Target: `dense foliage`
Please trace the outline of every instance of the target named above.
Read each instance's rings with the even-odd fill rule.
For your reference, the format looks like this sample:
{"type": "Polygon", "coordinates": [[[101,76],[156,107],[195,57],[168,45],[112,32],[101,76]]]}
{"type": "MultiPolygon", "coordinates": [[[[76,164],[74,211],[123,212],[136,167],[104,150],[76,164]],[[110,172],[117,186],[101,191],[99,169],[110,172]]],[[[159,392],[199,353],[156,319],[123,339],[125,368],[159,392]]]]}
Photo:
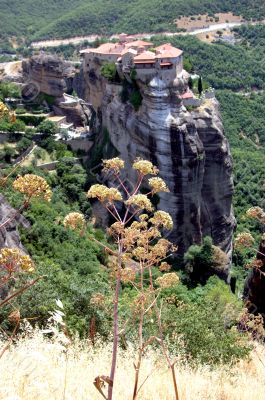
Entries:
{"type": "MultiPolygon", "coordinates": [[[[22,315],[28,316],[35,315],[34,321],[40,324],[44,324],[54,306],[56,299],[60,298],[65,304],[69,328],[74,331],[78,330],[80,334],[86,334],[92,317],[97,319],[97,330],[102,334],[106,333],[103,326],[107,321],[107,316],[99,320],[96,310],[90,306],[90,297],[98,286],[103,291],[107,284],[105,269],[100,265],[105,259],[101,248],[92,241],[71,230],[66,230],[62,224],[63,217],[70,211],[81,208],[89,217],[90,213],[88,201],[83,198],[82,194],[85,188],[85,170],[79,165],[74,166],[74,159],[66,158],[59,163],[56,174],[50,175],[37,168],[23,168],[19,173],[35,173],[46,178],[53,189],[53,198],[51,203],[35,201],[25,213],[25,215],[31,224],[31,229],[21,230],[21,239],[37,266],[36,274],[46,276],[30,291],[25,293],[19,300],[22,315]],[[72,175],[68,175],[70,170],[72,175]]],[[[21,201],[21,196],[14,192],[9,185],[3,190],[11,204],[18,205],[21,201]]],[[[99,240],[104,241],[104,235],[101,231],[93,229],[90,225],[87,233],[98,238],[99,240]]]]}
{"type": "Polygon", "coordinates": [[[90,0],[75,0],[75,8],[70,0],[49,0],[45,2],[45,13],[43,7],[43,2],[39,0],[15,0],[11,3],[6,0],[2,0],[0,14],[1,22],[0,33],[2,37],[23,35],[29,38],[65,37],[90,34],[94,33],[107,35],[113,33],[125,31],[129,33],[150,32],[158,32],[177,29],[173,20],[182,15],[194,15],[202,13],[214,13],[231,11],[238,15],[242,14],[246,18],[265,18],[265,6],[263,0],[256,0],[249,2],[238,0],[215,0],[210,2],[206,0],[199,1],[169,0],[166,3],[160,0],[137,0],[130,2],[123,0],[99,0],[95,2],[90,0]]]}
{"type": "Polygon", "coordinates": [[[244,25],[237,27],[234,28],[235,33],[237,34],[238,38],[242,40],[242,44],[248,47],[249,46],[257,48],[257,47],[264,52],[265,51],[264,47],[265,41],[265,27],[262,23],[257,25],[244,25]]]}
{"type": "MultiPolygon", "coordinates": [[[[44,327],[57,298],[64,303],[67,325],[71,333],[78,332],[82,336],[99,334],[107,339],[110,339],[110,307],[112,303],[111,277],[106,267],[108,260],[101,247],[90,239],[94,237],[102,243],[106,240],[102,231],[95,229],[91,224],[82,234],[65,228],[62,223],[65,215],[70,211],[82,211],[88,219],[90,215],[90,206],[84,194],[87,187],[85,170],[71,158],[62,158],[57,167],[55,173],[50,174],[32,167],[24,168],[17,173],[35,173],[44,177],[53,189],[52,203],[33,201],[25,215],[31,223],[31,228],[21,230],[21,239],[36,264],[36,274],[44,276],[42,280],[29,291],[24,293],[18,301],[22,317],[31,317],[34,322],[44,327]],[[98,292],[105,296],[104,308],[92,303],[93,296],[98,292]]],[[[215,277],[211,279],[204,288],[188,289],[183,283],[163,291],[161,301],[163,305],[163,324],[166,328],[166,337],[172,352],[191,358],[194,362],[216,364],[222,362],[231,362],[247,355],[249,350],[244,338],[235,329],[242,305],[225,284],[215,277]]],[[[130,308],[134,306],[138,291],[124,282],[121,297],[121,312],[127,320],[130,308]]],[[[130,316],[129,323],[130,328],[122,340],[122,345],[126,346],[128,342],[138,336],[134,317],[130,316]]],[[[6,186],[3,190],[8,199],[15,207],[21,203],[20,195],[14,193],[10,186],[6,186]]],[[[158,335],[150,315],[147,319],[147,332],[151,335],[158,335]]],[[[154,277],[162,276],[160,271],[154,270],[154,277]]],[[[5,316],[1,314],[0,319],[5,316]]]]}

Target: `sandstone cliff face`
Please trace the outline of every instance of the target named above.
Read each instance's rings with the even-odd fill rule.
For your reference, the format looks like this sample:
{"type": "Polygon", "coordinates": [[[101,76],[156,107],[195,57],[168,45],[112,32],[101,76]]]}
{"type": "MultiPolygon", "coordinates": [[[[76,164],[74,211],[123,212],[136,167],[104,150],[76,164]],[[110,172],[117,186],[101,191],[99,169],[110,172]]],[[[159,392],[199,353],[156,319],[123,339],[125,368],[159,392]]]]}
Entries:
{"type": "Polygon", "coordinates": [[[246,280],[244,290],[243,296],[247,307],[250,313],[257,315],[259,312],[263,317],[265,323],[265,300],[264,296],[265,286],[265,255],[264,257],[265,251],[265,236],[263,236],[259,249],[259,253],[257,255],[257,259],[261,264],[259,269],[255,269],[251,270],[246,280]]]}
{"type": "MultiPolygon", "coordinates": [[[[4,227],[0,229],[0,249],[5,247],[12,248],[18,248],[22,254],[27,254],[26,250],[21,243],[19,234],[18,230],[18,226],[22,226],[25,228],[29,228],[30,224],[21,214],[17,214],[17,211],[11,207],[5,199],[4,196],[0,195],[0,225],[6,221],[9,217],[14,216],[16,217],[4,227]]],[[[0,299],[4,299],[7,295],[9,290],[7,285],[5,285],[0,288],[0,299]]]]}
{"type": "MultiPolygon", "coordinates": [[[[187,79],[184,75],[169,86],[155,77],[147,86],[138,81],[143,99],[140,109],[136,112],[130,104],[123,104],[120,99],[121,86],[112,84],[102,86],[100,80],[90,83],[87,92],[90,96],[90,102],[94,104],[94,92],[99,85],[102,89],[95,95],[95,107],[100,109],[102,117],[102,126],[107,128],[112,144],[127,163],[131,163],[136,157],[141,157],[151,160],[160,169],[160,175],[166,182],[170,189],[170,193],[160,193],[158,208],[166,210],[172,215],[174,222],[174,228],[170,235],[170,239],[179,246],[179,254],[183,254],[192,243],[201,243],[202,238],[207,235],[212,236],[214,244],[220,247],[230,256],[232,243],[232,235],[235,223],[232,207],[233,184],[232,177],[232,162],[229,146],[224,134],[223,127],[219,111],[219,104],[215,98],[205,100],[204,104],[198,108],[188,111],[180,100],[178,95],[184,91],[187,86],[187,79]]],[[[127,176],[128,180],[134,180],[134,174],[128,169],[127,176]]],[[[228,265],[223,275],[228,276],[228,265]]]]}
{"type": "Polygon", "coordinates": [[[28,60],[23,61],[22,65],[24,81],[26,82],[29,81],[34,82],[38,87],[40,92],[56,97],[61,97],[66,90],[66,83],[64,77],[66,76],[67,66],[60,58],[53,56],[46,55],[42,54],[42,55],[32,57],[28,60]]]}
{"type": "MultiPolygon", "coordinates": [[[[117,90],[107,90],[102,106],[102,120],[110,134],[110,140],[119,152],[121,157],[130,163],[137,157],[142,157],[150,160],[159,167],[161,177],[168,183],[171,193],[161,193],[158,208],[166,210],[172,215],[175,227],[170,236],[173,241],[179,245],[179,253],[183,254],[192,243],[200,243],[203,236],[210,235],[213,239],[214,244],[218,245],[229,254],[231,250],[232,233],[235,223],[231,204],[233,191],[231,154],[224,134],[219,112],[218,103],[215,99],[207,100],[202,107],[189,113],[179,101],[177,95],[180,88],[185,83],[180,81],[176,87],[165,87],[162,82],[155,79],[148,85],[142,87],[143,101],[138,113],[129,105],[121,104],[117,90]]],[[[133,180],[133,175],[128,177],[133,180]]]]}
{"type": "Polygon", "coordinates": [[[27,252],[22,245],[20,239],[17,227],[20,225],[25,228],[29,228],[30,224],[21,214],[17,214],[16,210],[11,207],[5,199],[4,196],[0,195],[0,224],[4,222],[12,215],[16,215],[16,217],[7,225],[3,228],[0,229],[0,248],[6,247],[15,248],[19,248],[23,254],[27,252]]]}
{"type": "Polygon", "coordinates": [[[72,64],[64,61],[59,57],[52,55],[41,54],[41,55],[32,57],[28,60],[23,61],[22,65],[24,85],[23,93],[31,95],[31,92],[33,98],[25,99],[27,100],[36,101],[38,94],[43,93],[53,97],[52,110],[58,115],[63,115],[67,117],[68,122],[72,122],[75,126],[83,126],[88,124],[88,119],[86,115],[86,111],[79,101],[73,100],[71,105],[69,101],[66,104],[65,97],[65,92],[69,91],[71,92],[73,88],[73,82],[77,80],[77,76],[76,71],[72,64]]]}

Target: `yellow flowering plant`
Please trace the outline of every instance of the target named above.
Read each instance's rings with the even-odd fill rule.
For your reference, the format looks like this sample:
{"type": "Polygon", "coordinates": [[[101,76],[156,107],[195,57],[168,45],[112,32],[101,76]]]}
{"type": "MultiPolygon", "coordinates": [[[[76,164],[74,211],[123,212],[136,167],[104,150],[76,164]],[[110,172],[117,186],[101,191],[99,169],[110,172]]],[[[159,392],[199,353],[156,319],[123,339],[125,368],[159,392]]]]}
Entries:
{"type": "MultiPolygon", "coordinates": [[[[6,220],[0,224],[0,229],[2,229],[12,222],[16,217],[18,215],[22,213],[29,205],[31,200],[34,199],[44,200],[50,202],[52,196],[52,192],[49,185],[44,178],[34,174],[27,174],[23,176],[19,176],[13,181],[12,185],[14,189],[24,195],[24,200],[20,208],[14,213],[6,218],[6,220]]],[[[10,173],[7,177],[3,179],[4,184],[7,182],[7,178],[13,173],[10,173]]]]}
{"type": "Polygon", "coordinates": [[[52,193],[50,188],[48,184],[45,179],[37,175],[31,174],[25,174],[27,175],[17,177],[13,184],[13,188],[21,193],[25,195],[25,198],[27,202],[32,198],[36,198],[45,200],[49,202],[51,199],[52,193]]]}
{"type": "MultiPolygon", "coordinates": [[[[22,287],[18,288],[15,286],[10,289],[9,286],[10,283],[17,283],[21,274],[32,273],[35,269],[34,263],[28,255],[23,254],[20,250],[16,248],[11,248],[5,247],[0,250],[0,289],[5,289],[4,292],[7,293],[0,301],[0,308],[4,306],[13,302],[16,298],[42,278],[43,277],[38,277],[26,283],[23,283],[22,287]]],[[[10,339],[0,350],[0,359],[8,348],[14,338],[21,321],[19,309],[18,309],[12,304],[13,309],[14,309],[8,317],[9,322],[15,325],[15,326],[11,334],[10,339]]]]}
{"type": "Polygon", "coordinates": [[[63,223],[64,226],[67,227],[74,229],[83,229],[85,225],[85,220],[84,215],[78,212],[71,212],[64,218],[63,223]]]}
{"type": "MultiPolygon", "coordinates": [[[[240,251],[249,250],[253,250],[257,254],[256,258],[246,265],[247,268],[252,268],[258,270],[261,275],[265,276],[265,261],[264,263],[265,257],[265,233],[262,234],[261,237],[260,245],[258,250],[254,247],[255,241],[254,237],[248,232],[242,232],[237,235],[234,241],[234,248],[240,251]]],[[[256,206],[249,208],[246,212],[246,216],[249,218],[256,219],[261,225],[265,225],[265,211],[260,207],[256,206]]],[[[263,187],[265,190],[265,183],[263,187]]]]}
{"type": "MultiPolygon", "coordinates": [[[[17,248],[3,247],[5,248],[0,249],[0,289],[3,289],[6,294],[0,301],[0,307],[2,307],[13,302],[17,297],[27,290],[43,277],[40,276],[32,280],[25,281],[19,278],[23,275],[35,272],[35,266],[29,255],[24,254],[17,248]],[[11,283],[15,283],[15,285],[8,285],[11,283]]],[[[22,213],[29,205],[31,200],[35,198],[40,200],[50,201],[52,193],[48,184],[43,177],[32,174],[25,174],[27,175],[17,177],[12,184],[13,188],[24,195],[24,200],[18,210],[12,211],[0,225],[0,230],[6,229],[18,215],[22,213]]],[[[11,343],[16,333],[20,323],[20,313],[18,308],[10,314],[9,322],[15,323],[15,327],[8,342],[0,351],[0,359],[11,343]]],[[[3,184],[7,184],[9,178],[14,172],[17,166],[0,182],[3,184]]],[[[16,307],[12,304],[13,308],[16,307]]]]}
{"type": "MultiPolygon", "coordinates": [[[[139,348],[136,365],[133,398],[135,400],[139,397],[139,376],[144,350],[150,341],[149,337],[145,342],[143,329],[146,316],[152,313],[157,322],[158,336],[155,340],[160,344],[168,365],[172,372],[176,400],[178,399],[178,394],[174,364],[170,359],[164,339],[164,334],[161,319],[161,314],[158,304],[160,293],[163,289],[178,284],[179,279],[176,273],[169,273],[170,267],[166,260],[176,249],[171,242],[162,237],[163,231],[170,231],[173,227],[173,220],[167,212],[161,210],[155,211],[151,200],[154,195],[160,192],[168,192],[169,190],[165,182],[157,175],[159,170],[149,161],[138,158],[133,162],[132,167],[136,174],[136,181],[130,191],[122,177],[122,171],[124,167],[124,161],[117,157],[112,159],[103,161],[103,172],[108,174],[108,181],[112,183],[112,187],[102,184],[96,184],[91,186],[87,193],[88,198],[98,200],[112,217],[114,221],[107,230],[107,232],[116,245],[116,251],[102,244],[94,238],[90,238],[103,246],[112,255],[112,260],[109,264],[110,277],[114,279],[115,285],[113,304],[113,346],[110,372],[109,376],[100,376],[96,377],[94,384],[105,399],[112,400],[118,348],[121,332],[124,332],[126,324],[120,321],[119,307],[120,295],[123,285],[130,285],[136,289],[139,294],[137,304],[138,310],[137,315],[139,327],[139,348]],[[162,273],[168,273],[154,281],[152,272],[155,267],[162,273]],[[140,193],[145,179],[150,188],[146,194],[140,193]],[[108,387],[107,394],[103,394],[103,387],[106,383],[108,387]],[[146,283],[146,272],[149,277],[146,283]]],[[[83,224],[84,218],[77,213],[69,213],[64,220],[64,225],[74,229],[83,224]]],[[[103,296],[99,292],[92,297],[93,304],[102,304],[103,296]]]]}

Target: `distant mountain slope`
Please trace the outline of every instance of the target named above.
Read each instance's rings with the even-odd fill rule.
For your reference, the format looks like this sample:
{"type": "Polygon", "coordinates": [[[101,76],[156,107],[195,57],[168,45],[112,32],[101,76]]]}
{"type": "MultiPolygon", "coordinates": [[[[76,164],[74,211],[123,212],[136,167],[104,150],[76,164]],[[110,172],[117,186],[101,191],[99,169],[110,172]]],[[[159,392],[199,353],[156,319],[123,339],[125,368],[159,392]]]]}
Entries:
{"type": "Polygon", "coordinates": [[[129,1],[125,0],[48,0],[44,2],[40,0],[0,0],[0,38],[5,38],[12,35],[17,36],[22,35],[28,38],[35,39],[57,37],[66,37],[94,33],[107,34],[124,31],[134,33],[146,31],[150,32],[175,29],[174,20],[180,15],[194,15],[207,12],[211,13],[233,11],[236,15],[241,14],[246,18],[265,18],[265,5],[264,0],[216,0],[136,0],[129,1]]]}

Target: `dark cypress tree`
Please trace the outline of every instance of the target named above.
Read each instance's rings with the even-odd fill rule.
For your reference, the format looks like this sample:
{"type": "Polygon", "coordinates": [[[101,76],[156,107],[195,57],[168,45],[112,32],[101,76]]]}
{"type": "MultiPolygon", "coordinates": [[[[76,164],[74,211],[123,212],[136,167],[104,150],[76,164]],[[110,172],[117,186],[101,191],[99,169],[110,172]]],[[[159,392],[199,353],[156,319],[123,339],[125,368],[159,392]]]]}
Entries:
{"type": "Polygon", "coordinates": [[[191,77],[189,77],[188,84],[189,87],[192,91],[193,87],[193,81],[191,77]]]}
{"type": "Polygon", "coordinates": [[[198,82],[198,91],[201,96],[203,90],[202,79],[200,75],[198,82]]]}

